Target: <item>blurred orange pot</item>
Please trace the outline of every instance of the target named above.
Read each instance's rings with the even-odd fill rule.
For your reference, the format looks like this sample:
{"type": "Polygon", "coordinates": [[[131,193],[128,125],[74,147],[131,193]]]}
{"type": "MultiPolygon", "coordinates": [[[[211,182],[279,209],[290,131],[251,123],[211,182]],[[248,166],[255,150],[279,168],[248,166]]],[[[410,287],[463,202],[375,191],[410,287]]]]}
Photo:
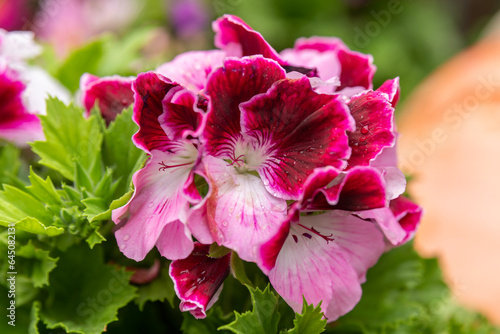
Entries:
{"type": "Polygon", "coordinates": [[[446,279],[454,294],[461,303],[484,314],[493,322],[500,325],[500,107],[500,41],[498,37],[483,40],[446,63],[421,84],[405,104],[399,120],[398,129],[401,134],[399,148],[402,170],[414,177],[410,183],[409,191],[414,198],[426,211],[415,241],[415,247],[422,256],[438,256],[446,279]]]}

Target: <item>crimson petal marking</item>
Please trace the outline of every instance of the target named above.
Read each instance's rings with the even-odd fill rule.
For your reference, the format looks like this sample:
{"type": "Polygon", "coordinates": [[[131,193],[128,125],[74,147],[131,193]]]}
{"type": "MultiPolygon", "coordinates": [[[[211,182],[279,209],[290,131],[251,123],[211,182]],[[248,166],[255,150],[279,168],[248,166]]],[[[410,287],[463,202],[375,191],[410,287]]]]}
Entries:
{"type": "Polygon", "coordinates": [[[370,91],[360,94],[352,98],[348,104],[352,115],[356,122],[356,130],[349,134],[349,144],[352,149],[352,154],[348,162],[348,169],[358,165],[369,165],[371,160],[375,158],[385,147],[390,147],[395,144],[396,136],[394,132],[394,109],[387,99],[387,94],[376,91],[370,91]]]}
{"type": "Polygon", "coordinates": [[[212,27],[215,33],[215,37],[214,44],[219,48],[225,51],[228,56],[234,56],[239,57],[255,55],[263,55],[264,57],[278,61],[282,65],[288,65],[285,61],[281,60],[279,54],[268,44],[260,33],[254,30],[242,20],[238,17],[231,15],[225,15],[213,22],[212,27]]]}
{"type": "MultiPolygon", "coordinates": [[[[124,255],[137,261],[142,260],[150,250],[154,247],[166,225],[174,223],[179,220],[185,223],[189,208],[189,203],[183,193],[183,188],[188,180],[196,157],[196,149],[186,144],[186,150],[177,155],[157,150],[152,151],[152,155],[146,166],[134,174],[133,181],[135,188],[134,194],[126,205],[112,211],[112,220],[118,225],[118,229],[115,233],[118,245],[124,255]],[[179,167],[161,168],[165,165],[182,165],[179,167]],[[191,162],[191,165],[183,165],[183,164],[191,162]]],[[[186,239],[171,239],[173,246],[178,248],[177,252],[182,253],[186,248],[186,239]]],[[[174,253],[173,249],[169,251],[170,253],[174,253]]]]}
{"type": "Polygon", "coordinates": [[[300,217],[300,224],[293,224],[286,240],[276,260],[276,264],[269,274],[270,281],[275,289],[296,312],[300,312],[302,305],[303,296],[308,303],[317,304],[322,301],[321,308],[329,322],[350,311],[361,298],[361,289],[360,282],[364,281],[367,269],[374,265],[384,250],[383,234],[372,224],[355,217],[345,212],[332,211],[321,215],[300,217]],[[328,241],[321,236],[330,236],[334,239],[328,241]],[[312,227],[317,233],[311,233],[312,227]],[[303,226],[310,228],[306,230],[303,226]]]}
{"type": "Polygon", "coordinates": [[[139,130],[133,137],[134,143],[140,148],[149,153],[153,150],[169,151],[171,152],[174,145],[167,136],[159,123],[158,118],[163,112],[162,101],[167,93],[173,88],[177,86],[177,84],[162,76],[153,72],[149,72],[139,74],[132,87],[134,94],[134,110],[133,119],[139,126],[139,130]]]}
{"type": "Polygon", "coordinates": [[[268,275],[271,269],[275,267],[277,258],[283,246],[289,235],[290,229],[290,225],[293,223],[298,223],[299,219],[299,215],[298,204],[294,203],[290,209],[287,216],[282,223],[280,228],[276,234],[269,240],[267,242],[263,243],[259,250],[257,261],[258,265],[264,273],[264,274],[268,275]]]}
{"type": "Polygon", "coordinates": [[[285,79],[275,84],[267,93],[255,97],[248,102],[241,105],[242,113],[242,129],[245,134],[267,148],[267,160],[257,169],[268,191],[276,196],[286,199],[299,199],[303,190],[303,184],[316,167],[331,166],[341,169],[345,167],[345,161],[349,156],[350,152],[346,130],[352,130],[354,123],[345,104],[339,96],[317,94],[312,89],[308,78],[303,77],[297,80],[285,79]]]}
{"type": "Polygon", "coordinates": [[[80,88],[82,92],[82,101],[88,115],[97,101],[101,113],[104,119],[109,123],[124,109],[131,105],[134,101],[134,94],[132,90],[132,83],[136,79],[132,77],[128,78],[118,76],[102,77],[102,78],[86,73],[82,75],[80,82],[80,88]]]}
{"type": "Polygon", "coordinates": [[[159,116],[158,120],[161,126],[168,138],[174,141],[185,139],[189,136],[195,137],[199,127],[203,122],[203,115],[195,106],[197,102],[195,94],[181,86],[177,86],[170,90],[162,101],[164,113],[159,116]]]}
{"type": "Polygon", "coordinates": [[[231,157],[234,149],[234,144],[240,136],[240,114],[239,103],[247,101],[255,95],[265,92],[277,81],[285,78],[285,71],[274,61],[257,56],[240,59],[229,59],[224,62],[224,66],[214,71],[210,77],[207,85],[206,92],[209,98],[209,111],[204,132],[207,153],[216,156],[222,156],[231,157]]]}
{"type": "Polygon", "coordinates": [[[29,113],[22,101],[22,94],[26,87],[21,81],[17,79],[17,75],[6,68],[2,72],[0,69],[0,137],[13,142],[20,146],[25,146],[27,142],[35,140],[42,140],[44,137],[39,119],[36,115],[29,113]]]}
{"type": "Polygon", "coordinates": [[[326,171],[322,173],[315,173],[314,178],[308,182],[308,188],[305,193],[312,195],[309,201],[305,200],[303,206],[308,210],[339,210],[354,211],[369,210],[386,206],[386,185],[383,176],[379,170],[371,167],[361,167],[359,166],[341,174],[334,180],[334,173],[326,171]],[[329,180],[334,184],[327,187],[320,187],[329,180]]]}
{"type": "Polygon", "coordinates": [[[207,201],[207,216],[210,230],[216,242],[237,252],[240,257],[246,261],[257,262],[258,252],[257,246],[265,242],[279,230],[283,221],[286,216],[287,204],[285,200],[277,198],[268,193],[262,182],[258,177],[248,173],[240,174],[233,167],[228,165],[224,160],[210,156],[204,158],[208,177],[213,191],[207,201]]]}
{"type": "Polygon", "coordinates": [[[187,258],[180,260],[175,260],[170,264],[169,273],[174,283],[174,288],[177,295],[181,301],[180,306],[181,311],[189,311],[194,317],[198,319],[206,317],[206,312],[217,299],[224,280],[229,274],[230,253],[220,258],[212,258],[208,256],[210,245],[204,245],[199,243],[195,243],[193,252],[187,258]]]}
{"type": "Polygon", "coordinates": [[[225,52],[218,50],[210,50],[208,51],[192,51],[183,53],[177,56],[171,61],[163,64],[158,67],[156,72],[176,82],[190,90],[196,93],[204,89],[207,82],[208,77],[213,70],[221,66],[226,55],[225,52]]]}

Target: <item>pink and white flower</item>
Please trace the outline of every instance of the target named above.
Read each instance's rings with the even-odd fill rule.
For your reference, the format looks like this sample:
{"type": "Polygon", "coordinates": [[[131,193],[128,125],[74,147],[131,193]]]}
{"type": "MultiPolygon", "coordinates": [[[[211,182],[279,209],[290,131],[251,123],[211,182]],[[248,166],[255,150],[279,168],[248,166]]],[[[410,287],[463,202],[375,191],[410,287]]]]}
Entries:
{"type": "Polygon", "coordinates": [[[375,91],[371,82],[375,69],[370,56],[351,51],[339,39],[316,37],[298,40],[293,48],[279,53],[270,46],[261,35],[236,16],[227,15],[214,22],[215,44],[220,50],[190,52],[182,54],[152,72],[140,74],[134,82],[134,119],[140,128],[134,139],[135,144],[150,155],[147,165],[134,175],[135,194],[127,205],[113,212],[113,219],[118,225],[116,235],[120,248],[126,256],[140,261],[155,244],[163,256],[173,260],[171,272],[183,310],[188,310],[198,317],[203,317],[227,273],[223,270],[215,270],[212,286],[198,284],[193,275],[203,275],[200,270],[193,270],[193,259],[201,259],[208,251],[208,244],[214,242],[231,250],[247,261],[257,262],[278,293],[298,312],[304,296],[308,303],[321,304],[324,313],[330,322],[351,310],[361,298],[361,287],[367,271],[387,248],[385,243],[400,244],[412,238],[422,210],[402,196],[406,183],[404,176],[396,167],[394,109],[399,97],[399,79],[389,80],[375,91]],[[193,243],[193,236],[203,244],[193,243]]]}

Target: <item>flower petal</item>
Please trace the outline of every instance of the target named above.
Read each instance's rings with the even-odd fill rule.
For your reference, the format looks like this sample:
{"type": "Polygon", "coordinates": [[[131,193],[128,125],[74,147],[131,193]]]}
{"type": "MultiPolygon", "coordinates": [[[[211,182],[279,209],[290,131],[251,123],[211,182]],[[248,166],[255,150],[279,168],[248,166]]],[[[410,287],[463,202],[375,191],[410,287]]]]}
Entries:
{"type": "Polygon", "coordinates": [[[175,292],[181,301],[180,306],[181,311],[189,311],[194,317],[198,319],[206,317],[206,312],[209,308],[216,300],[223,282],[229,274],[230,253],[220,258],[212,258],[208,256],[210,245],[204,245],[195,243],[193,252],[187,258],[180,260],[175,260],[170,264],[169,273],[174,283],[175,292]]]}
{"type": "MultiPolygon", "coordinates": [[[[382,173],[375,168],[358,166],[345,173],[340,174],[336,179],[331,181],[326,188],[316,188],[318,190],[308,203],[306,200],[307,210],[339,210],[356,211],[374,209],[386,206],[386,185],[382,173]]],[[[325,176],[320,174],[322,180],[311,180],[308,184],[308,188],[316,187],[329,180],[325,176]]],[[[307,193],[312,195],[313,191],[308,189],[307,193]]]]}
{"type": "Polygon", "coordinates": [[[410,240],[414,236],[422,215],[422,208],[412,202],[403,196],[399,196],[397,199],[391,200],[388,207],[364,211],[355,213],[356,215],[363,219],[371,220],[378,224],[388,241],[394,246],[398,246],[410,240]]]}
{"type": "Polygon", "coordinates": [[[214,44],[219,48],[225,51],[228,56],[232,56],[241,57],[255,55],[261,55],[267,58],[275,60],[282,64],[286,64],[285,62],[280,60],[280,56],[265,40],[260,33],[254,30],[242,20],[238,17],[231,15],[225,15],[213,22],[212,26],[215,33],[215,39],[214,44]]]}
{"type": "Polygon", "coordinates": [[[302,187],[306,179],[316,167],[331,166],[338,168],[345,168],[345,161],[350,153],[346,131],[353,130],[354,123],[345,104],[339,96],[318,94],[313,91],[307,77],[295,80],[288,78],[277,83],[266,93],[255,97],[248,102],[241,105],[242,113],[242,129],[245,135],[266,148],[268,153],[268,157],[258,170],[269,192],[281,198],[290,199],[298,199],[303,191],[302,187]]]}
{"type": "Polygon", "coordinates": [[[132,84],[135,78],[131,77],[128,78],[117,76],[104,77],[100,78],[90,74],[86,73],[82,75],[80,82],[80,88],[82,92],[82,101],[88,115],[96,102],[98,103],[100,111],[104,118],[108,123],[113,120],[121,111],[131,105],[134,101],[134,94],[132,90],[132,84]]]}
{"type": "Polygon", "coordinates": [[[352,154],[348,162],[350,168],[357,165],[369,165],[371,160],[375,158],[385,147],[390,147],[394,145],[396,137],[394,131],[394,110],[385,93],[374,91],[368,91],[352,98],[349,103],[349,107],[356,122],[356,130],[349,134],[349,143],[352,148],[352,154]]]}
{"type": "Polygon", "coordinates": [[[248,100],[257,94],[265,92],[278,80],[285,78],[285,72],[276,62],[257,56],[240,59],[229,59],[224,62],[224,66],[214,71],[210,77],[207,85],[206,92],[209,98],[209,112],[204,133],[206,144],[207,153],[216,156],[232,157],[235,143],[240,136],[240,113],[239,104],[248,100]]]}
{"type": "Polygon", "coordinates": [[[373,89],[372,81],[376,68],[373,64],[373,58],[372,56],[353,51],[347,49],[340,49],[338,53],[338,57],[342,67],[340,79],[341,83],[339,90],[349,87],[362,87],[366,89],[373,89]]]}
{"type": "MultiPolygon", "coordinates": [[[[176,223],[179,219],[185,223],[189,205],[182,191],[184,186],[188,179],[197,154],[196,149],[190,144],[186,144],[184,151],[177,155],[157,150],[153,151],[150,160],[145,167],[134,174],[133,181],[135,188],[134,195],[125,206],[113,211],[112,216],[114,222],[118,225],[118,229],[115,233],[118,245],[123,254],[132,259],[138,261],[142,260],[158,241],[166,225],[176,223]]],[[[168,248],[164,248],[164,254],[184,254],[187,241],[183,238],[170,239],[173,244],[168,248]]],[[[183,235],[179,226],[173,226],[166,230],[174,232],[178,235],[183,235]]],[[[163,240],[159,247],[165,247],[163,240]]]]}
{"type": "Polygon", "coordinates": [[[156,242],[156,246],[160,254],[164,257],[168,259],[174,260],[186,258],[193,251],[193,240],[189,229],[184,223],[179,220],[174,221],[166,224],[156,242]]]}
{"type": "Polygon", "coordinates": [[[371,55],[366,55],[358,52],[352,51],[338,38],[322,37],[313,37],[309,38],[300,38],[295,42],[294,49],[297,52],[304,52],[307,50],[314,50],[324,55],[329,54],[334,55],[338,59],[330,63],[326,62],[316,63],[319,75],[322,79],[329,73],[333,74],[336,73],[340,78],[341,85],[338,89],[339,91],[349,87],[360,87],[366,89],[371,89],[373,78],[376,68],[373,64],[373,59],[371,55]],[[337,64],[340,64],[340,70],[337,70],[337,64]]]}
{"type": "Polygon", "coordinates": [[[2,72],[0,68],[0,137],[13,142],[20,146],[25,146],[27,142],[35,140],[40,140],[44,138],[40,121],[36,115],[30,114],[23,103],[22,96],[25,86],[17,77],[15,73],[5,68],[2,72]]]}
{"type": "Polygon", "coordinates": [[[300,66],[309,68],[313,68],[317,70],[318,77],[325,81],[326,81],[334,77],[340,78],[341,70],[341,65],[337,55],[339,47],[346,47],[338,38],[324,38],[314,37],[309,39],[305,38],[301,38],[296,41],[293,49],[286,49],[279,53],[283,59],[296,66],[300,66]]]}
{"type": "Polygon", "coordinates": [[[195,106],[197,102],[195,94],[181,86],[177,86],[170,90],[162,101],[164,112],[158,119],[161,126],[168,138],[175,141],[185,139],[189,136],[197,137],[197,131],[203,122],[203,113],[195,106]]]}
{"type": "Polygon", "coordinates": [[[212,193],[207,202],[207,208],[208,220],[211,232],[218,244],[234,250],[243,260],[255,262],[257,257],[257,246],[266,241],[279,230],[280,224],[286,215],[287,204],[285,200],[277,198],[267,192],[262,182],[258,177],[251,174],[240,174],[224,160],[208,156],[205,160],[207,172],[212,188],[212,193]]]}
{"type": "Polygon", "coordinates": [[[386,81],[376,90],[387,94],[389,98],[388,98],[391,103],[391,104],[394,109],[396,105],[399,100],[400,96],[399,77],[398,77],[386,81]]]}
{"type": "Polygon", "coordinates": [[[299,223],[291,225],[289,234],[277,258],[275,267],[270,271],[269,276],[271,283],[276,290],[297,313],[301,311],[303,295],[308,303],[317,304],[322,301],[321,307],[328,321],[332,321],[351,310],[361,298],[361,289],[360,282],[364,281],[366,271],[375,264],[384,250],[383,234],[372,224],[355,217],[345,212],[333,211],[325,214],[301,217],[299,223]]]}
{"type": "Polygon", "coordinates": [[[162,75],[196,93],[205,88],[208,77],[213,70],[221,66],[226,55],[225,52],[218,50],[211,50],[209,51],[193,51],[183,53],[177,56],[173,60],[159,66],[156,70],[156,72],[162,75]]]}
{"type": "Polygon", "coordinates": [[[401,242],[404,243],[409,240],[412,239],[415,234],[417,226],[419,225],[422,214],[422,208],[405,197],[404,196],[400,196],[390,202],[390,208],[395,217],[398,221],[400,225],[407,234],[401,242]]]}
{"type": "Polygon", "coordinates": [[[140,148],[149,153],[153,150],[169,151],[172,147],[172,143],[160,125],[158,118],[163,112],[163,108],[162,101],[169,90],[178,85],[173,83],[166,78],[153,72],[139,74],[132,87],[134,92],[134,110],[133,119],[139,126],[139,131],[133,137],[134,143],[140,148]]]}

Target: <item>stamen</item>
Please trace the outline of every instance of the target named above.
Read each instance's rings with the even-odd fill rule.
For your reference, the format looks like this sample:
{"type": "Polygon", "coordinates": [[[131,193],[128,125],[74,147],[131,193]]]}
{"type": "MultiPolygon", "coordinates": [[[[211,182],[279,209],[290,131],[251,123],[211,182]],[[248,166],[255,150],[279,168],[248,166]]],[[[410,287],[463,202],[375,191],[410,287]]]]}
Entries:
{"type": "Polygon", "coordinates": [[[242,154],[234,159],[234,155],[232,159],[233,161],[228,165],[231,166],[232,166],[236,164],[237,167],[241,167],[244,163],[244,160],[243,160],[245,156],[246,155],[242,154]]]}
{"type": "Polygon", "coordinates": [[[159,168],[159,171],[164,171],[169,168],[174,168],[178,167],[185,166],[192,164],[192,162],[184,163],[185,164],[170,165],[166,165],[163,161],[157,164],[163,166],[159,168]]]}
{"type": "MultiPolygon", "coordinates": [[[[298,225],[307,230],[319,236],[324,239],[327,243],[327,244],[331,241],[335,240],[333,237],[333,233],[328,236],[323,235],[319,232],[313,227],[309,228],[301,224],[298,224],[298,225]]],[[[310,239],[313,237],[308,233],[303,233],[302,235],[307,238],[310,239]]]]}

